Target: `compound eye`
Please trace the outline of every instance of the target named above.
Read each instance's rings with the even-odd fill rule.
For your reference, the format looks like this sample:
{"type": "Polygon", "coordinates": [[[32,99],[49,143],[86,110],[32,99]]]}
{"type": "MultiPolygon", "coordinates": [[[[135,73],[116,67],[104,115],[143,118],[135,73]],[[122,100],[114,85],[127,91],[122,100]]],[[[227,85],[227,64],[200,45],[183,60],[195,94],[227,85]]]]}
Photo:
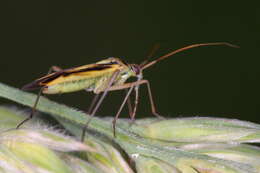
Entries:
{"type": "Polygon", "coordinates": [[[139,75],[140,74],[140,70],[139,66],[135,65],[131,65],[131,70],[137,74],[135,75],[139,75]]]}

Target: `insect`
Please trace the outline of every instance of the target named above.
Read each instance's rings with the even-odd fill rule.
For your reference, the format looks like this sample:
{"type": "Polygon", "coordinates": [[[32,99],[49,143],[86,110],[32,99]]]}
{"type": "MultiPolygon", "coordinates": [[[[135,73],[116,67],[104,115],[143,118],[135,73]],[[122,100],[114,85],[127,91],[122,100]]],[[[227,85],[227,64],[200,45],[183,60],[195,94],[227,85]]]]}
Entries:
{"type": "Polygon", "coordinates": [[[153,65],[162,60],[182,51],[197,47],[206,46],[227,45],[225,46],[236,47],[238,46],[224,42],[216,42],[214,43],[207,43],[193,44],[173,51],[156,59],[149,62],[146,60],[139,65],[137,64],[128,64],[117,58],[113,57],[102,60],[95,63],[78,67],[66,69],[62,69],[56,66],[53,66],[48,74],[26,85],[21,89],[28,90],[40,89],[30,115],[24,120],[17,125],[17,129],[24,123],[32,118],[34,114],[41,94],[55,94],[73,92],[81,90],[85,90],[96,94],[89,108],[88,113],[90,117],[83,128],[81,137],[81,141],[83,141],[87,127],[91,119],[95,114],[109,91],[121,90],[125,89],[127,92],[125,97],[114,118],[112,124],[114,136],[115,136],[115,130],[116,122],[127,100],[131,107],[131,104],[128,98],[133,90],[135,91],[135,98],[134,107],[130,114],[130,118],[134,120],[139,100],[139,85],[145,84],[147,87],[151,108],[152,114],[158,117],[162,117],[157,113],[152,94],[150,84],[148,80],[143,79],[143,70],[153,65]],[[136,77],[137,79],[135,82],[127,83],[126,82],[129,77],[136,77]]]}

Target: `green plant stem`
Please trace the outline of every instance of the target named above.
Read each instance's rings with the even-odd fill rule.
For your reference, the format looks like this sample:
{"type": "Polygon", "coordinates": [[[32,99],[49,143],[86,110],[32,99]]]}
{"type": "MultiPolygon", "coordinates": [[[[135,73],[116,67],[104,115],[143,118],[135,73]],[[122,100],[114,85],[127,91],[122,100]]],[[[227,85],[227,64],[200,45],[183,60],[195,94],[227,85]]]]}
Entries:
{"type": "MultiPolygon", "coordinates": [[[[242,172],[256,172],[253,168],[246,164],[237,163],[237,162],[218,159],[209,156],[197,154],[177,149],[173,147],[171,148],[159,146],[157,140],[147,139],[139,136],[131,131],[126,126],[124,122],[118,125],[116,131],[117,137],[113,139],[113,132],[111,126],[111,122],[95,117],[90,121],[89,127],[111,138],[123,148],[129,155],[136,154],[140,154],[146,156],[155,157],[170,163],[174,163],[181,158],[192,158],[201,160],[212,161],[220,163],[228,167],[233,168],[242,172]]],[[[41,97],[38,105],[37,106],[37,110],[51,114],[55,117],[61,118],[63,119],[82,126],[87,122],[89,116],[82,112],[52,101],[44,97],[41,97]]],[[[30,107],[34,104],[37,95],[26,92],[20,90],[0,83],[0,97],[2,97],[30,107]]]]}

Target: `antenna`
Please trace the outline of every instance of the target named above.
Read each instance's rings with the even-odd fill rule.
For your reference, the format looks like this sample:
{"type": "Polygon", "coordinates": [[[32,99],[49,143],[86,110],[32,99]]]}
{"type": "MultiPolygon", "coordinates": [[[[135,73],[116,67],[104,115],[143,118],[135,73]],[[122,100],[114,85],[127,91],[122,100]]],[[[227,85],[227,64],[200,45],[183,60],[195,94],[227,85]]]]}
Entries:
{"type": "Polygon", "coordinates": [[[198,47],[208,46],[212,46],[223,45],[235,48],[239,48],[239,46],[235,45],[225,42],[214,42],[212,43],[204,43],[194,44],[187,46],[184,47],[173,51],[154,60],[150,62],[144,64],[140,64],[140,67],[142,70],[147,68],[155,64],[160,61],[169,57],[180,52],[190,49],[198,47]]]}
{"type": "Polygon", "coordinates": [[[157,43],[156,44],[155,43],[151,49],[150,49],[146,58],[140,65],[141,66],[142,66],[148,62],[148,61],[155,53],[160,47],[160,45],[161,44],[157,43]]]}

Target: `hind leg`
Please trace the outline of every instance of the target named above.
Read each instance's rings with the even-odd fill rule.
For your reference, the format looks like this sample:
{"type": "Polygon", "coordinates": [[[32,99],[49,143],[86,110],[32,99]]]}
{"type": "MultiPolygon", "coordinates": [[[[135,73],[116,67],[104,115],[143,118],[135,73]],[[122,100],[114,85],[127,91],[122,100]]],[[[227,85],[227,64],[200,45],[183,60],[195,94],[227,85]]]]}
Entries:
{"type": "MultiPolygon", "coordinates": [[[[40,89],[40,90],[37,96],[34,104],[31,110],[31,112],[29,116],[18,124],[16,127],[16,129],[20,129],[18,128],[26,122],[33,118],[34,115],[36,110],[37,105],[39,101],[39,99],[42,93],[42,90],[45,88],[43,87],[41,88],[40,89]]],[[[63,70],[59,67],[57,66],[52,66],[49,70],[47,74],[50,74],[51,72],[55,72],[63,70]]]]}

